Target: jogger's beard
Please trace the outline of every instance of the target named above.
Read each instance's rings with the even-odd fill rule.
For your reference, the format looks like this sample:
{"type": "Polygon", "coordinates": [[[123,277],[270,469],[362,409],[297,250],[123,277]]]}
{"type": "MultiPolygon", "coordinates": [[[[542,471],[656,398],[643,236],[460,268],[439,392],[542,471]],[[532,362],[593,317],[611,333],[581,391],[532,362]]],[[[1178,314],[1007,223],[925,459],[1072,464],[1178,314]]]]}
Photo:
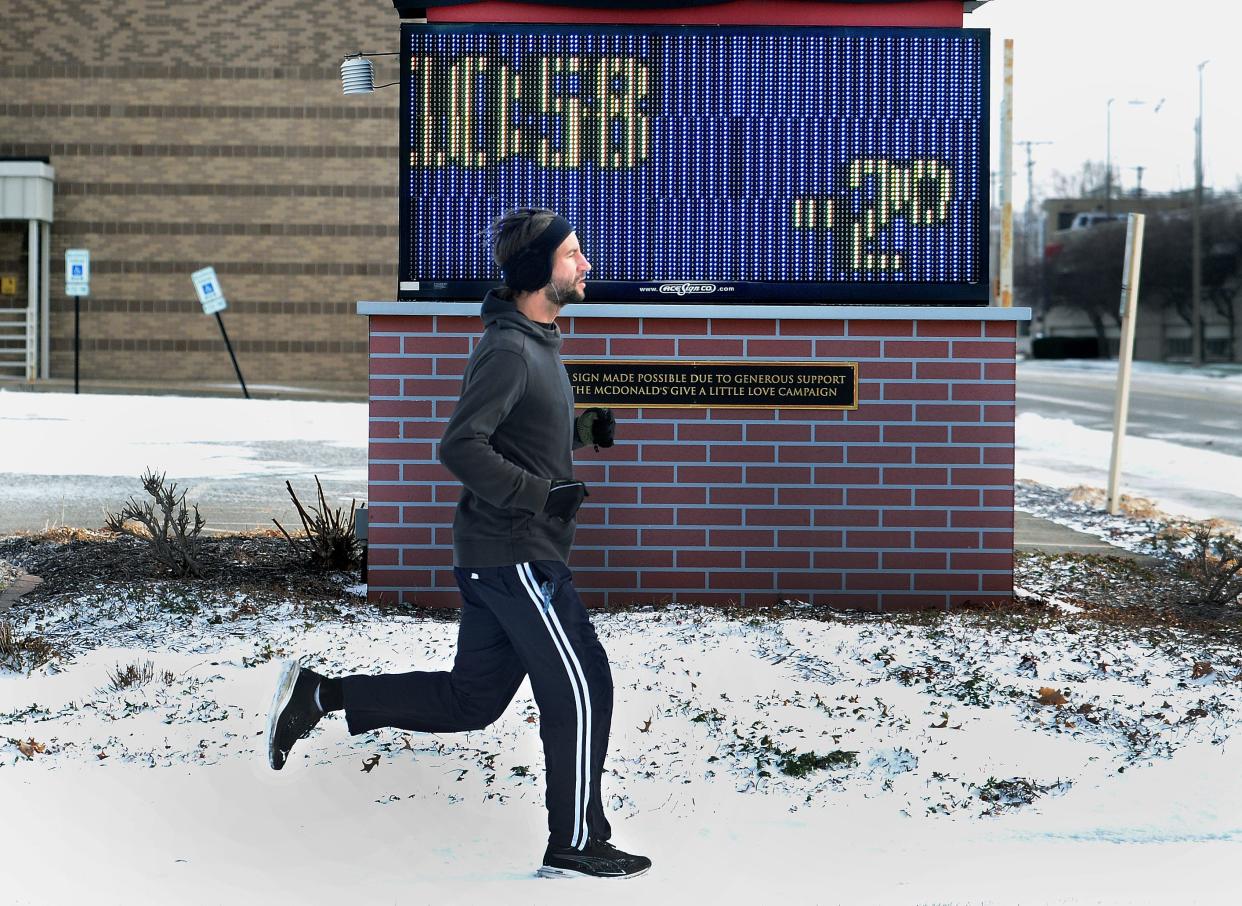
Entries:
{"type": "Polygon", "coordinates": [[[549,284],[545,292],[545,297],[556,306],[558,310],[569,304],[575,304],[584,301],[585,293],[577,288],[577,277],[573,280],[559,283],[554,281],[549,284]]]}

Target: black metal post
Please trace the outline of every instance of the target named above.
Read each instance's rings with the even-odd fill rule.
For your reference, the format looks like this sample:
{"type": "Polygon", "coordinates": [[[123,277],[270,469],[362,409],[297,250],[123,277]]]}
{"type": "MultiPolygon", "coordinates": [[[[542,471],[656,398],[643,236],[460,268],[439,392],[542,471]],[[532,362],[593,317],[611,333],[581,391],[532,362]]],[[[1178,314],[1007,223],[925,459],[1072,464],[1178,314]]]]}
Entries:
{"type": "Polygon", "coordinates": [[[219,326],[242,389],[245,399],[251,399],[235,355],[219,312],[215,312],[215,317],[219,326]]]}
{"type": "Polygon", "coordinates": [[[79,328],[80,316],[80,296],[75,295],[74,318],[74,390],[75,394],[79,394],[79,374],[80,340],[79,328]]]}

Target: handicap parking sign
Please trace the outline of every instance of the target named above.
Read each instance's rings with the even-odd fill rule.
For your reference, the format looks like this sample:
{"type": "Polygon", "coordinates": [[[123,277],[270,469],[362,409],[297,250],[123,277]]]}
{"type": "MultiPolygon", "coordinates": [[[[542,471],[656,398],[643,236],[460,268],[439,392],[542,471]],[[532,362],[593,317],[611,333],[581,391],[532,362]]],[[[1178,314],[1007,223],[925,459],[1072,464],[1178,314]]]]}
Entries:
{"type": "Polygon", "coordinates": [[[88,296],[90,276],[89,249],[67,249],[65,253],[66,296],[88,296]]]}
{"type": "Polygon", "coordinates": [[[192,273],[191,278],[204,313],[208,315],[214,314],[227,308],[227,304],[213,267],[206,267],[192,273]]]}

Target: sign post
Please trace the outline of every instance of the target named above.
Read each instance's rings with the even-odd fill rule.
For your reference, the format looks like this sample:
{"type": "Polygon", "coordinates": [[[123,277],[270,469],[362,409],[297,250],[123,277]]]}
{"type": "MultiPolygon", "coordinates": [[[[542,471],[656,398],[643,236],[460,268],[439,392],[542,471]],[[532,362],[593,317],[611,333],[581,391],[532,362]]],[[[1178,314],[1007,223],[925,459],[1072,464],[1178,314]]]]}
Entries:
{"type": "Polygon", "coordinates": [[[90,269],[90,257],[88,249],[67,249],[65,253],[65,293],[74,298],[74,394],[79,393],[80,330],[80,298],[89,295],[90,269]]]}
{"type": "Polygon", "coordinates": [[[227,302],[213,267],[208,266],[192,273],[191,278],[204,313],[208,315],[214,315],[217,321],[245,398],[250,398],[246,385],[221,317],[220,312],[227,308],[227,302]]]}
{"type": "Polygon", "coordinates": [[[1129,390],[1135,331],[1135,323],[1140,275],[1145,215],[1130,213],[1128,217],[1127,236],[1121,293],[1121,333],[1119,349],[1119,364],[1114,417],[1114,425],[1106,502],[1108,513],[1116,515],[1119,511],[1119,478],[1122,442],[1125,434],[1128,415],[1129,390]]]}

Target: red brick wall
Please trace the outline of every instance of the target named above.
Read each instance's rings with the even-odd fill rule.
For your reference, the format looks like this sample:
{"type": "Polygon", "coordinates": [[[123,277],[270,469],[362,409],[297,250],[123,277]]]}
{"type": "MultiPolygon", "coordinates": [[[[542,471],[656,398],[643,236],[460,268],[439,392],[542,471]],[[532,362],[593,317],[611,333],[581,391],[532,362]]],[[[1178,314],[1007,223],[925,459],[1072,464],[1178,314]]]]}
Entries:
{"type": "MultiPolygon", "coordinates": [[[[592,490],[582,511],[570,566],[589,605],[655,602],[769,604],[784,599],[880,610],[1010,601],[1012,592],[1015,322],[988,320],[802,320],[561,317],[565,357],[855,360],[860,368],[858,410],[617,408],[618,443],[608,451],[579,450],[576,473],[592,490]]],[[[460,486],[437,460],[437,443],[459,392],[460,376],[482,325],[476,316],[370,316],[370,478],[369,595],[428,605],[458,605],[452,571],[451,523],[460,486]]]]}

